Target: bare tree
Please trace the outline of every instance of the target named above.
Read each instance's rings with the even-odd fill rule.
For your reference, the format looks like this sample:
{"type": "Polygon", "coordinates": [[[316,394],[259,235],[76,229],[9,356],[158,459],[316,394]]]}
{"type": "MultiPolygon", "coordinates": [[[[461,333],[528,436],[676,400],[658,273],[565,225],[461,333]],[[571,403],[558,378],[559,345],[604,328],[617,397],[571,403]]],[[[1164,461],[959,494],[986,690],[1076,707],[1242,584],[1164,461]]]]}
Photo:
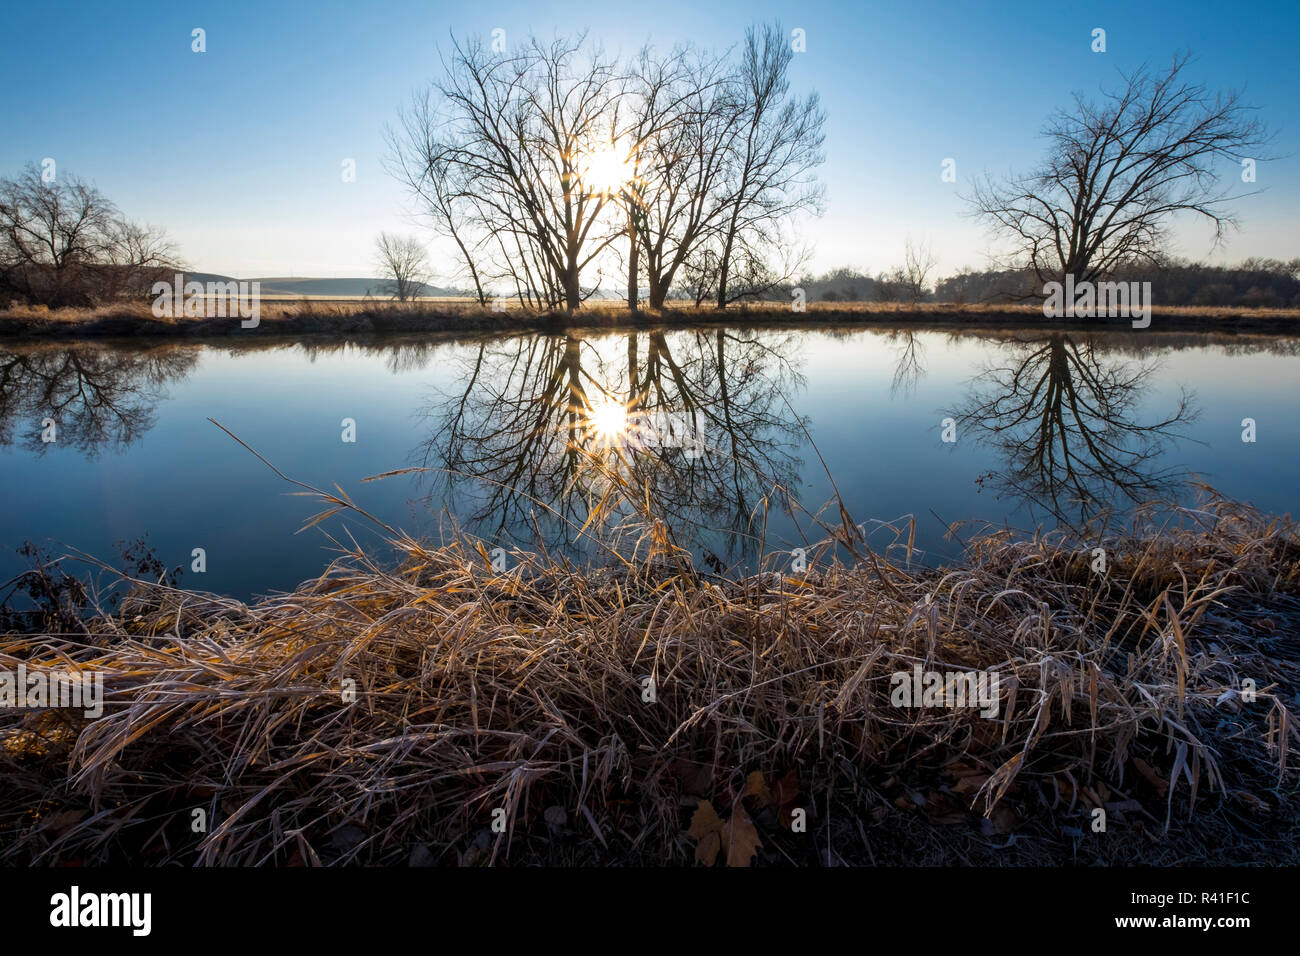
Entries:
{"type": "Polygon", "coordinates": [[[822,191],[811,172],[822,160],[824,114],[815,94],[802,100],[789,94],[788,69],[793,55],[779,25],[750,30],[739,62],[687,45],[662,56],[645,47],[626,68],[580,37],[543,43],[532,38],[515,54],[493,52],[477,40],[454,42],[440,78],[403,113],[398,133],[390,132],[390,170],[420,198],[438,233],[452,240],[482,302],[489,288],[510,288],[523,306],[574,310],[595,288],[582,285],[584,270],[594,266],[602,274],[616,256],[625,267],[628,304],[637,309],[643,269],[652,307],[662,308],[679,273],[695,280],[709,273],[709,296],[721,304],[768,293],[795,275],[806,256],[787,232],[795,212],[820,210],[822,191]]]}
{"type": "Polygon", "coordinates": [[[915,244],[909,237],[905,242],[903,263],[877,275],[874,281],[874,292],[877,299],[886,302],[905,302],[914,305],[929,295],[928,280],[937,262],[927,243],[915,244]]]}
{"type": "Polygon", "coordinates": [[[634,88],[640,93],[638,108],[641,119],[637,170],[638,202],[633,206],[652,308],[662,308],[679,271],[692,271],[689,266],[697,249],[719,231],[727,208],[724,202],[728,164],[742,126],[742,112],[735,107],[734,80],[723,57],[688,46],[659,61],[645,51],[634,66],[634,88]]]}
{"type": "Polygon", "coordinates": [[[802,99],[789,95],[789,66],[794,53],[780,24],[748,27],[737,74],[732,78],[728,108],[736,111],[741,129],[729,151],[725,189],[721,203],[725,210],[719,237],[719,270],[716,301],[719,309],[743,297],[759,296],[796,273],[806,260],[801,256],[786,257],[796,271],[774,276],[765,264],[769,252],[789,244],[781,229],[797,211],[821,212],[824,188],[815,181],[814,169],[822,163],[825,115],[816,92],[802,99]]]}
{"type": "Polygon", "coordinates": [[[1103,340],[1057,332],[1044,337],[1016,340],[1006,352],[1006,365],[991,365],[974,379],[964,406],[954,413],[964,429],[977,435],[1003,458],[1004,466],[983,476],[1002,491],[1038,505],[1068,524],[1126,502],[1137,504],[1170,492],[1186,473],[1163,461],[1167,445],[1185,437],[1184,430],[1199,414],[1186,392],[1163,418],[1146,410],[1147,395],[1158,364],[1154,361],[1128,361],[1103,354],[1103,340]]]}
{"type": "Polygon", "coordinates": [[[91,305],[123,295],[142,296],[160,275],[182,268],[175,246],[160,228],[128,220],[94,185],[66,172],[47,182],[35,164],[29,163],[18,177],[0,180],[0,294],[8,293],[29,301],[54,307],[91,305]]]}
{"type": "Polygon", "coordinates": [[[94,185],[66,172],[49,182],[31,162],[16,178],[0,180],[0,292],[52,307],[87,305],[122,294],[144,294],[157,272],[178,268],[175,249],[160,229],[131,222],[94,185]]]}
{"type": "Polygon", "coordinates": [[[42,440],[42,419],[55,418],[59,431],[59,446],[74,448],[91,460],[106,448],[120,451],[137,441],[156,424],[156,408],[166,397],[166,385],[183,380],[198,364],[198,353],[192,348],[165,347],[143,351],[82,345],[52,347],[44,345],[0,348],[0,447],[18,446],[42,455],[52,446],[42,440]]]}
{"type": "Polygon", "coordinates": [[[401,236],[383,232],[376,238],[377,265],[381,272],[386,289],[392,297],[404,302],[419,295],[430,273],[426,247],[414,236],[401,236]]]}
{"type": "Polygon", "coordinates": [[[1044,131],[1050,145],[1044,163],[1030,175],[1004,181],[980,180],[969,198],[974,214],[1009,241],[1018,264],[1032,269],[1042,283],[1073,274],[1077,281],[1090,281],[1137,261],[1157,262],[1165,225],[1174,214],[1190,211],[1214,224],[1216,244],[1235,222],[1226,205],[1234,197],[1218,183],[1223,160],[1237,162],[1267,141],[1266,130],[1235,92],[1213,94],[1183,77],[1189,58],[1179,54],[1165,73],[1154,74],[1145,67],[1123,76],[1123,89],[1104,93],[1100,104],[1076,95],[1073,111],[1058,111],[1044,131]]]}
{"type": "MultiPolygon", "coordinates": [[[[432,85],[427,108],[409,110],[403,121],[404,133],[392,138],[394,167],[406,170],[408,182],[447,176],[451,208],[435,215],[435,223],[453,237],[482,283],[504,283],[523,304],[546,308],[561,305],[573,312],[593,290],[582,287],[582,274],[625,230],[625,221],[602,213],[618,211],[608,189],[596,188],[590,177],[592,159],[617,135],[609,125],[624,84],[614,62],[580,36],[574,39],[558,37],[548,44],[530,38],[518,54],[492,52],[481,40],[457,41],[443,64],[443,77],[432,85]]],[[[431,186],[419,190],[427,200],[431,186]]]]}
{"type": "Polygon", "coordinates": [[[421,201],[435,233],[450,239],[457,250],[464,278],[469,278],[480,306],[488,303],[480,263],[484,257],[481,246],[481,235],[476,239],[474,226],[477,216],[470,172],[463,164],[455,162],[455,149],[439,140],[442,120],[436,110],[434,91],[427,89],[413,95],[410,106],[400,116],[400,129],[387,128],[386,133],[389,149],[385,162],[388,171],[408,187],[421,201]]]}
{"type": "MultiPolygon", "coordinates": [[[[643,242],[651,252],[655,248],[648,240],[651,228],[650,205],[664,186],[662,144],[668,133],[678,125],[680,107],[686,95],[683,81],[687,74],[684,51],[677,49],[665,58],[657,57],[647,45],[640,51],[627,77],[630,126],[624,138],[631,143],[625,147],[629,176],[620,193],[626,210],[628,246],[626,270],[628,308],[635,311],[639,306],[640,288],[640,262],[643,242]]],[[[658,260],[650,260],[651,306],[662,307],[662,296],[656,302],[658,271],[654,267],[658,260]]]]}
{"type": "Polygon", "coordinates": [[[805,420],[796,418],[784,396],[805,385],[798,368],[784,356],[794,350],[788,335],[717,329],[708,332],[627,332],[623,349],[610,349],[571,330],[562,335],[521,337],[483,343],[465,358],[454,389],[441,390],[425,411],[430,421],[429,437],[411,457],[434,477],[434,493],[476,532],[504,542],[541,534],[548,546],[573,547],[589,536],[640,546],[641,528],[627,541],[625,520],[649,514],[679,543],[707,528],[724,533],[710,544],[722,554],[746,552],[746,561],[756,560],[763,531],[761,515],[767,506],[786,507],[802,463],[796,454],[805,420]],[[642,434],[634,423],[654,420],[656,415],[674,415],[694,431],[705,453],[690,456],[676,442],[642,434]],[[625,409],[627,426],[619,435],[602,437],[593,427],[593,411],[609,405],[625,409]]]}
{"type": "Polygon", "coordinates": [[[105,298],[120,296],[143,297],[148,296],[155,282],[170,278],[173,273],[187,268],[179,255],[177,247],[160,227],[119,217],[112,222],[109,232],[109,245],[106,257],[109,268],[105,269],[100,291],[105,298]]]}
{"type": "Polygon", "coordinates": [[[929,294],[928,283],[937,261],[929,244],[924,242],[915,245],[910,238],[905,241],[904,272],[909,302],[914,305],[929,294]]]}

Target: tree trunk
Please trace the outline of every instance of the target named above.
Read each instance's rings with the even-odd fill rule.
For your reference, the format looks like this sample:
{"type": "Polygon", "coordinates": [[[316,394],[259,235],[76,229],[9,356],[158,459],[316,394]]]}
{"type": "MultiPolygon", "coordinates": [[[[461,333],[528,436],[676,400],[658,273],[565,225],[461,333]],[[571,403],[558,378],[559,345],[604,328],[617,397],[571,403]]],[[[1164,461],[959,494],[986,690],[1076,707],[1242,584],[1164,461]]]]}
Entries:
{"type": "Polygon", "coordinates": [[[634,312],[638,309],[639,289],[639,243],[634,220],[629,210],[627,232],[630,239],[627,294],[629,310],[634,312]]]}
{"type": "Polygon", "coordinates": [[[717,304],[717,309],[725,309],[727,305],[727,287],[731,254],[733,249],[734,234],[734,216],[732,229],[728,234],[719,265],[717,304]]]}
{"type": "Polygon", "coordinates": [[[567,312],[571,314],[580,309],[581,303],[581,296],[578,271],[576,264],[570,264],[563,277],[566,308],[567,312]]]}
{"type": "Polygon", "coordinates": [[[648,275],[649,285],[649,303],[652,309],[662,309],[666,298],[667,284],[658,276],[652,272],[648,275]]]}

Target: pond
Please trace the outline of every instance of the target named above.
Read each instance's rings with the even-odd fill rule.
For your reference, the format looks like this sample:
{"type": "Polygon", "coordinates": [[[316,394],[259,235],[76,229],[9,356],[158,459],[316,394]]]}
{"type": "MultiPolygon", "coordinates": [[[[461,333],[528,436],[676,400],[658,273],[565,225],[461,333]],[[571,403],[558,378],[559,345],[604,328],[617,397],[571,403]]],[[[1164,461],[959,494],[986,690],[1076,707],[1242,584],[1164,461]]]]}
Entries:
{"type": "Polygon", "coordinates": [[[935,565],[953,557],[978,524],[1083,529],[1150,499],[1195,500],[1198,481],[1271,512],[1294,512],[1300,481],[1300,340],[1152,332],[973,332],[719,327],[669,331],[580,332],[488,338],[380,337],[350,341],[5,345],[0,348],[0,475],[6,498],[0,525],[0,575],[5,580],[29,566],[20,549],[29,541],[48,556],[79,552],[119,568],[132,541],[181,573],[183,586],[241,597],[295,588],[354,543],[390,561],[382,529],[358,515],[334,515],[298,533],[324,506],[285,481],[208,419],[215,419],[286,475],[323,489],[341,488],[357,505],[390,527],[436,542],[458,533],[480,537],[486,549],[546,550],[597,563],[667,540],[691,552],[699,566],[723,573],[778,566],[841,521],[837,498],[878,551],[935,565]]]}

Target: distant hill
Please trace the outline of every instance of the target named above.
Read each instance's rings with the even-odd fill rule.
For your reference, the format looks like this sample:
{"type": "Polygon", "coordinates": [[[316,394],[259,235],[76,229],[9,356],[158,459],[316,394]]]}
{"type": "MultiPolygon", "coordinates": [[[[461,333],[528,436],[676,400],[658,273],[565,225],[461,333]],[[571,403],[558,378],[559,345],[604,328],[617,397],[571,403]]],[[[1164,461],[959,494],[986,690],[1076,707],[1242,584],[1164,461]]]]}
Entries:
{"type": "MultiPolygon", "coordinates": [[[[283,295],[288,296],[357,297],[371,295],[377,298],[386,298],[385,281],[379,278],[254,277],[243,281],[257,281],[261,283],[261,294],[267,296],[283,295]]],[[[211,282],[241,281],[222,275],[196,272],[186,273],[186,281],[211,282]]],[[[455,291],[424,284],[420,295],[434,297],[460,295],[455,291]]]]}
{"type": "MultiPolygon", "coordinates": [[[[283,294],[318,296],[363,296],[368,294],[385,298],[385,280],[378,278],[313,278],[267,277],[249,281],[260,281],[263,294],[283,294]]],[[[440,296],[457,294],[425,283],[420,294],[426,296],[440,296]]]]}

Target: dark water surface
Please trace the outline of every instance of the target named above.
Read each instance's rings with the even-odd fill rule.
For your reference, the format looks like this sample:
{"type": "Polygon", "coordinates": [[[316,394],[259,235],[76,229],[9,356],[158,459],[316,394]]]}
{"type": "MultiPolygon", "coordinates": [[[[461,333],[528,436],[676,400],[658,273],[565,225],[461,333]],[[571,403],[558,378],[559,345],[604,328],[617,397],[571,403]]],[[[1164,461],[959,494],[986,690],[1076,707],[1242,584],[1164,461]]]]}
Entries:
{"type": "MultiPolygon", "coordinates": [[[[435,540],[457,527],[497,545],[535,548],[538,532],[548,547],[599,560],[600,548],[573,541],[594,506],[604,502],[603,537],[632,514],[618,488],[661,515],[667,533],[711,567],[749,567],[788,560],[789,549],[822,536],[811,516],[834,495],[828,471],[855,522],[916,523],[915,544],[935,563],[960,549],[943,535],[949,522],[974,519],[1021,526],[1079,524],[1098,511],[1164,495],[1188,499],[1193,475],[1227,495],[1275,512],[1295,512],[1300,476],[1299,340],[1144,333],[781,331],[728,328],[657,333],[582,333],[473,340],[371,339],[345,344],[0,346],[0,476],[6,501],[0,523],[0,577],[7,579],[28,565],[17,549],[29,540],[53,555],[76,549],[117,565],[121,542],[144,538],[166,565],[184,567],[183,585],[239,596],[287,589],[320,572],[332,557],[330,535],[381,550],[381,537],[362,520],[337,517],[295,535],[318,508],[206,419],[215,418],[292,477],[329,489],[336,481],[358,504],[394,527],[435,540]],[[410,466],[427,469],[363,484],[361,478],[410,466]],[[206,573],[190,569],[195,547],[206,550],[206,573]],[[41,441],[43,419],[56,421],[56,442],[41,441]],[[1245,418],[1255,420],[1256,442],[1241,440],[1245,418]],[[342,440],[344,418],[355,421],[355,443],[342,440]]],[[[870,541],[884,548],[894,532],[876,527],[870,541]]],[[[626,531],[618,546],[631,548],[637,532],[626,531]]]]}

